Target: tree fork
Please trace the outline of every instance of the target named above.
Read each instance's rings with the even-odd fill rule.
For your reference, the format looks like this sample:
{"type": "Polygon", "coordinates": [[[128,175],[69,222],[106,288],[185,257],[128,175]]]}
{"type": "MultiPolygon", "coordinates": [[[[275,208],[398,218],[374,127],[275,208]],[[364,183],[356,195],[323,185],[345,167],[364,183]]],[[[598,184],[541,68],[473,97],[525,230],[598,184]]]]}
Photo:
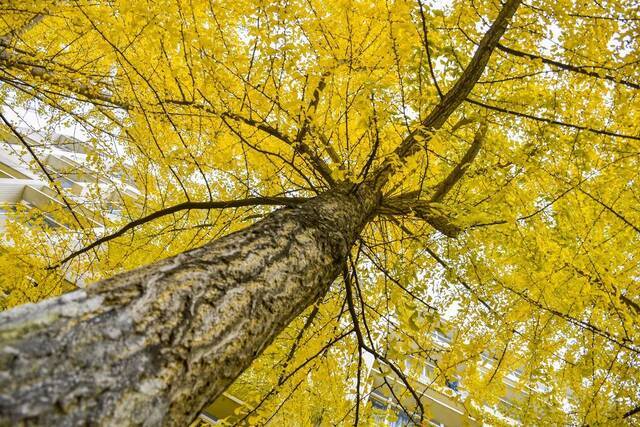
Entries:
{"type": "Polygon", "coordinates": [[[380,204],[380,195],[366,186],[354,187],[348,184],[329,191],[297,207],[279,209],[255,224],[198,248],[100,282],[85,289],[37,304],[31,304],[0,314],[0,425],[32,424],[37,425],[185,425],[234,381],[290,321],[324,294],[340,272],[353,243],[380,204]]]}

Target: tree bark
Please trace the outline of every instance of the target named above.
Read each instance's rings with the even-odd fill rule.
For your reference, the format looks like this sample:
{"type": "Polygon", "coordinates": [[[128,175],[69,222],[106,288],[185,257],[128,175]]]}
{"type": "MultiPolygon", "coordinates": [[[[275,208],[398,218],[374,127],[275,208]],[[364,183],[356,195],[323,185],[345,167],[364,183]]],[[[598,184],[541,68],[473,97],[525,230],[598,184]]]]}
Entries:
{"type": "Polygon", "coordinates": [[[338,274],[355,240],[378,206],[379,195],[363,186],[357,189],[344,186],[313,199],[299,207],[279,209],[254,225],[193,250],[117,276],[55,299],[25,306],[0,314],[0,425],[187,425],[205,405],[221,394],[291,320],[325,293],[338,274]]]}

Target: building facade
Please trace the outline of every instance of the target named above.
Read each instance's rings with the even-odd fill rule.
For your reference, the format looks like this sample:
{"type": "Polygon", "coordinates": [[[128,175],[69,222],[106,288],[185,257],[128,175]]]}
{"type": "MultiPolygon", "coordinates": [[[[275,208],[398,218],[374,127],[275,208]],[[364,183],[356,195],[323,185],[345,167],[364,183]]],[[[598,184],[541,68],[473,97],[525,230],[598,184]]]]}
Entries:
{"type": "MultiPolygon", "coordinates": [[[[34,261],[36,250],[43,251],[45,246],[54,247],[58,241],[67,250],[74,250],[82,246],[82,237],[98,236],[104,233],[104,223],[119,216],[119,201],[124,197],[137,197],[139,193],[134,186],[114,176],[99,172],[92,166],[91,155],[86,144],[75,138],[59,134],[47,135],[27,129],[19,128],[11,129],[0,129],[0,257],[17,257],[24,255],[26,265],[34,261]],[[30,237],[24,241],[32,242],[33,253],[28,253],[28,246],[18,253],[13,236],[22,234],[30,237]]],[[[62,274],[51,274],[46,277],[35,267],[31,276],[5,274],[0,281],[0,309],[5,309],[18,304],[35,301],[84,286],[88,281],[85,274],[69,268],[62,269],[62,274]]]]}
{"type": "MultiPolygon", "coordinates": [[[[497,405],[474,407],[475,411],[482,414],[485,421],[481,421],[470,414],[464,378],[460,376],[442,381],[437,380],[437,357],[430,360],[421,360],[415,356],[406,362],[403,371],[419,396],[426,413],[422,425],[436,427],[478,426],[499,424],[512,426],[523,425],[514,415],[517,411],[520,402],[527,397],[521,386],[521,370],[515,369],[503,378],[505,393],[497,405]]],[[[370,404],[373,415],[369,422],[376,426],[401,427],[419,425],[417,405],[401,380],[389,369],[367,352],[363,350],[362,405],[370,404]]],[[[241,399],[225,394],[203,412],[201,420],[215,425],[218,420],[237,421],[240,407],[251,408],[241,399]]],[[[451,344],[453,332],[446,333],[441,329],[434,332],[434,341],[443,351],[451,344]]],[[[484,353],[481,359],[480,369],[486,373],[494,371],[499,360],[484,353]]]]}

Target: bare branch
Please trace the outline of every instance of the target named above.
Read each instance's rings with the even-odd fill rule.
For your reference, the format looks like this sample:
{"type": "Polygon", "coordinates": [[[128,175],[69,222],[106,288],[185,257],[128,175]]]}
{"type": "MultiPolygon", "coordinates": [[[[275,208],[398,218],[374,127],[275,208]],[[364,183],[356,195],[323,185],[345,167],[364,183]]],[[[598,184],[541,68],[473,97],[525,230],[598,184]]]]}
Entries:
{"type": "Polygon", "coordinates": [[[426,18],[424,12],[422,1],[418,0],[419,10],[421,19],[421,23],[423,36],[423,41],[427,57],[430,74],[437,92],[441,99],[443,95],[436,78],[433,66],[431,54],[429,46],[428,35],[428,31],[426,23],[426,18]]]}
{"type": "Polygon", "coordinates": [[[79,218],[62,192],[54,179],[48,171],[45,166],[37,156],[31,147],[24,138],[6,118],[0,111],[0,118],[4,123],[8,127],[21,143],[26,148],[41,170],[45,175],[58,195],[82,230],[84,227],[79,218]]]}
{"type": "MultiPolygon", "coordinates": [[[[611,295],[611,293],[606,287],[601,277],[594,277],[587,272],[582,270],[574,265],[568,263],[564,264],[569,267],[581,276],[587,279],[589,283],[591,283],[600,289],[606,292],[611,295]]],[[[621,293],[619,289],[613,284],[610,285],[614,292],[614,295],[619,297],[619,298],[623,303],[634,311],[636,315],[640,315],[640,305],[625,295],[621,293]]]]}
{"type": "Polygon", "coordinates": [[[493,279],[505,289],[513,293],[529,304],[538,308],[566,321],[566,322],[583,330],[586,330],[590,332],[637,354],[640,354],[640,345],[626,338],[621,339],[587,321],[585,321],[564,313],[530,297],[526,292],[514,289],[506,285],[496,278],[493,279]]]}
{"type": "Polygon", "coordinates": [[[423,405],[417,393],[406,377],[403,372],[384,356],[373,348],[366,345],[362,332],[360,328],[353,300],[353,293],[348,276],[348,272],[345,267],[343,271],[343,280],[344,280],[347,297],[347,304],[353,323],[354,330],[357,338],[359,349],[363,349],[372,354],[377,359],[386,364],[396,375],[403,383],[412,395],[420,411],[420,423],[422,423],[425,410],[423,405]]]}
{"type": "Polygon", "coordinates": [[[277,384],[267,393],[263,397],[253,408],[240,419],[233,424],[233,426],[241,425],[249,416],[257,411],[277,390],[293,376],[311,362],[324,354],[335,344],[354,332],[354,330],[350,329],[327,342],[320,350],[308,358],[294,369],[290,373],[283,377],[281,377],[277,384]]]}
{"type": "Polygon", "coordinates": [[[284,142],[292,147],[298,153],[308,158],[313,168],[331,185],[335,185],[335,181],[331,175],[330,169],[324,161],[300,138],[299,142],[297,137],[295,141],[288,136],[274,127],[263,122],[259,122],[253,119],[247,118],[239,114],[228,112],[217,113],[213,108],[213,104],[200,92],[201,95],[211,107],[211,109],[204,107],[194,103],[182,103],[180,104],[187,105],[217,114],[222,118],[227,117],[235,121],[239,121],[262,131],[284,142]]]}
{"type": "Polygon", "coordinates": [[[185,210],[203,209],[208,210],[263,205],[275,205],[296,206],[309,199],[304,198],[262,197],[250,198],[237,200],[225,201],[189,202],[184,202],[152,213],[129,223],[113,233],[103,237],[84,247],[72,253],[56,264],[48,268],[51,269],[56,268],[76,257],[100,245],[116,238],[128,231],[144,224],[173,213],[185,210]]]}
{"type": "Polygon", "coordinates": [[[588,192],[577,186],[578,191],[585,195],[611,213],[635,231],[640,234],[640,227],[632,223],[628,220],[621,214],[610,206],[606,204],[588,192]]]}
{"type": "Polygon", "coordinates": [[[435,188],[434,193],[431,198],[431,202],[440,202],[446,195],[464,175],[466,171],[474,160],[484,142],[487,130],[486,124],[482,123],[477,131],[473,141],[469,148],[459,163],[454,168],[447,177],[442,180],[435,188]]]}
{"type": "Polygon", "coordinates": [[[601,129],[597,129],[581,125],[572,124],[558,120],[535,116],[525,113],[519,112],[496,106],[487,104],[467,97],[466,102],[488,109],[536,121],[582,130],[597,134],[620,138],[625,138],[640,141],[640,136],[618,133],[601,129]]]}
{"type": "MultiPolygon", "coordinates": [[[[428,246],[424,246],[425,251],[439,264],[446,270],[452,272],[455,276],[458,282],[488,310],[493,314],[497,315],[496,310],[491,307],[484,299],[480,297],[470,285],[442,258],[428,246]]],[[[415,239],[419,238],[410,230],[396,219],[392,217],[392,222],[408,235],[415,239]]]]}
{"type": "Polygon", "coordinates": [[[278,381],[278,385],[281,385],[285,376],[285,372],[297,349],[303,336],[307,329],[311,326],[317,315],[319,311],[320,303],[321,302],[317,302],[314,306],[311,312],[307,318],[303,326],[299,331],[282,366],[282,372],[280,376],[278,381]]]}
{"type": "Polygon", "coordinates": [[[534,54],[521,51],[498,43],[496,48],[504,52],[516,56],[533,60],[538,60],[546,64],[554,66],[561,69],[585,75],[596,78],[607,80],[617,84],[621,84],[633,89],[640,89],[640,84],[636,83],[609,75],[587,70],[586,68],[594,68],[587,66],[578,66],[564,63],[534,54]]]}

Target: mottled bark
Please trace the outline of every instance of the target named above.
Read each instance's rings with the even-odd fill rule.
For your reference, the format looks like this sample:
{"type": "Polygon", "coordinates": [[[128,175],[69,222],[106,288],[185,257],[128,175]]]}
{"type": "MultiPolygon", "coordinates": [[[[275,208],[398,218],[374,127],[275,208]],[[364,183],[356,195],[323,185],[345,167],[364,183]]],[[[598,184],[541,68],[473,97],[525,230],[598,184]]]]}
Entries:
{"type": "Polygon", "coordinates": [[[338,274],[353,243],[379,203],[377,195],[361,187],[357,192],[333,190],[298,207],[280,209],[254,225],[198,248],[133,271],[121,274],[85,289],[40,304],[23,306],[0,315],[0,424],[71,425],[187,425],[207,403],[217,398],[293,318],[324,294],[338,274]]]}

